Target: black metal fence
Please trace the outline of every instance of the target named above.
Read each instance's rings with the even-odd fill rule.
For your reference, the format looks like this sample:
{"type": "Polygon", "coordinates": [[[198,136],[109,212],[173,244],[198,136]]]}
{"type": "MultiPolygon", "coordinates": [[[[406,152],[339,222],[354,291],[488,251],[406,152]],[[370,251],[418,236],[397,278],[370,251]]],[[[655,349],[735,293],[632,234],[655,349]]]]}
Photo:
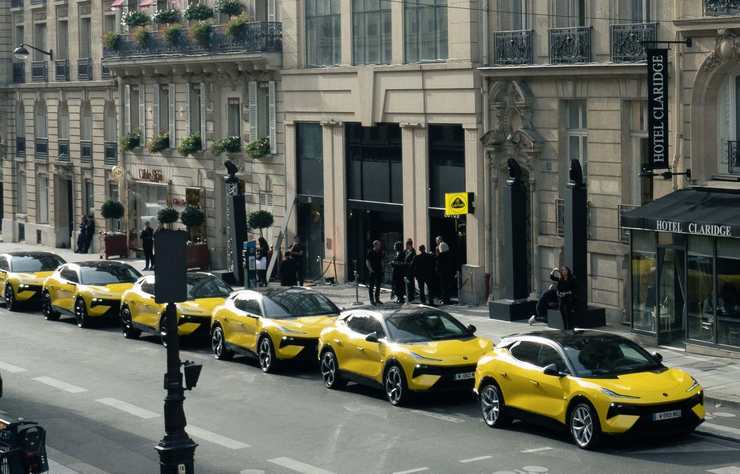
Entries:
{"type": "Polygon", "coordinates": [[[515,65],[532,64],[534,59],[533,48],[534,48],[533,41],[534,32],[531,30],[518,30],[514,31],[499,31],[493,33],[494,45],[494,64],[501,65],[515,65]]]}
{"type": "Polygon", "coordinates": [[[592,61],[592,26],[582,27],[554,28],[549,30],[549,58],[551,64],[570,64],[587,63],[592,61]]]}
{"type": "Polygon", "coordinates": [[[56,59],[55,62],[55,81],[69,81],[69,59],[56,59]]]}
{"type": "Polygon", "coordinates": [[[704,0],[704,12],[706,16],[740,15],[740,0],[704,0]]]}
{"type": "Polygon", "coordinates": [[[43,60],[44,61],[32,61],[32,82],[48,82],[48,65],[47,61],[43,60]]]}
{"type": "Polygon", "coordinates": [[[611,53],[611,61],[616,63],[631,62],[638,62],[646,60],[646,50],[644,42],[656,41],[657,37],[657,23],[637,23],[635,24],[615,24],[611,25],[610,33],[611,53]]]}
{"type": "Polygon", "coordinates": [[[89,80],[93,80],[92,60],[89,58],[79,58],[78,61],[78,80],[85,81],[89,80]]]}

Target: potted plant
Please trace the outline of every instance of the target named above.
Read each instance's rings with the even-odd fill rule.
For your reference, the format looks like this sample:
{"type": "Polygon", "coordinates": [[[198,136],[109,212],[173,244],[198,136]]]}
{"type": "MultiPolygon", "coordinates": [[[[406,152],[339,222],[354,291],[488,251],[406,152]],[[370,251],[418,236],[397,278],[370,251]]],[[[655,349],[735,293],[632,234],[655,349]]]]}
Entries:
{"type": "MultiPolygon", "coordinates": [[[[124,258],[128,256],[128,252],[126,238],[125,234],[117,231],[104,232],[104,253],[106,259],[112,256],[124,258]]],[[[124,207],[120,202],[111,200],[106,200],[101,207],[101,215],[107,220],[111,221],[112,226],[118,227],[118,222],[124,215],[124,207]]]]}
{"type": "Polygon", "coordinates": [[[179,215],[178,211],[171,207],[167,207],[159,210],[157,216],[159,222],[163,227],[167,228],[171,228],[174,223],[178,221],[179,215]]]}
{"type": "Polygon", "coordinates": [[[176,23],[180,21],[180,15],[179,11],[173,8],[167,8],[160,10],[156,10],[152,16],[152,20],[155,24],[162,25],[171,24],[176,23]]]}
{"type": "Polygon", "coordinates": [[[218,0],[216,3],[216,11],[217,11],[230,17],[239,15],[242,12],[243,8],[242,4],[236,0],[218,0]]]}
{"type": "Polygon", "coordinates": [[[191,4],[185,9],[183,17],[188,21],[201,21],[206,20],[212,18],[214,14],[213,10],[210,6],[198,3],[194,4],[191,4]]]}
{"type": "Polygon", "coordinates": [[[141,146],[141,134],[139,130],[134,130],[120,138],[120,146],[123,152],[131,151],[141,146]]]}
{"type": "Polygon", "coordinates": [[[242,14],[230,18],[224,27],[224,31],[227,37],[229,37],[234,40],[243,40],[246,35],[248,24],[250,20],[248,16],[242,13],[242,14]]]}
{"type": "Polygon", "coordinates": [[[203,211],[196,207],[191,206],[187,206],[180,215],[180,219],[182,223],[186,226],[191,241],[192,239],[192,228],[199,226],[203,223],[205,219],[205,215],[203,211]]]}
{"type": "Polygon", "coordinates": [[[137,10],[130,10],[125,12],[122,16],[122,21],[130,28],[142,27],[148,25],[150,22],[150,18],[144,12],[137,10]]]}
{"type": "Polygon", "coordinates": [[[154,136],[147,144],[147,148],[149,152],[154,153],[160,152],[169,148],[170,144],[169,136],[168,132],[161,132],[154,136]]]}
{"type": "Polygon", "coordinates": [[[264,210],[259,210],[253,212],[249,214],[248,218],[248,222],[249,228],[254,229],[259,229],[260,235],[261,237],[263,234],[263,229],[268,228],[272,226],[274,222],[274,218],[272,214],[268,211],[264,210]]]}
{"type": "Polygon", "coordinates": [[[270,143],[269,138],[265,137],[253,141],[246,145],[246,151],[249,156],[253,158],[260,158],[269,155],[271,151],[270,143]]]}
{"type": "Polygon", "coordinates": [[[212,32],[212,25],[205,21],[200,21],[191,26],[190,31],[191,38],[196,42],[203,48],[209,48],[211,44],[212,32]]]}
{"type": "Polygon", "coordinates": [[[150,45],[152,37],[150,32],[143,27],[137,27],[133,32],[133,37],[136,43],[142,48],[148,48],[150,45]]]}
{"type": "Polygon", "coordinates": [[[241,141],[240,137],[236,136],[229,137],[225,137],[221,139],[214,142],[212,149],[215,155],[219,155],[225,152],[230,153],[238,153],[241,149],[241,141]]]}
{"type": "Polygon", "coordinates": [[[191,155],[202,150],[202,142],[200,134],[194,133],[183,139],[177,150],[180,154],[184,156],[191,155]]]}
{"type": "Polygon", "coordinates": [[[117,33],[113,32],[106,32],[103,36],[103,44],[105,49],[113,51],[118,51],[120,47],[121,36],[117,33]]]}
{"type": "Polygon", "coordinates": [[[168,45],[174,47],[181,45],[184,41],[186,37],[185,30],[181,24],[171,24],[166,27],[163,31],[164,38],[168,45]]]}

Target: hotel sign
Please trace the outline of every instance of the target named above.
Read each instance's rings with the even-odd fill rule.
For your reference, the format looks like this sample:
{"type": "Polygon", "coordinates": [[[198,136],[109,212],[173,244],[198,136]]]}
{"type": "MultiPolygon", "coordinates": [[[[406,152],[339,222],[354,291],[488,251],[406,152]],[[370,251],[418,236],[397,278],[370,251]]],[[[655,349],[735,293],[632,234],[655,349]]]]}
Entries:
{"type": "Polygon", "coordinates": [[[719,237],[733,237],[732,225],[706,224],[701,224],[693,222],[687,222],[689,223],[675,221],[663,220],[658,219],[656,222],[656,231],[663,232],[678,233],[696,235],[719,237]]]}
{"type": "Polygon", "coordinates": [[[668,169],[668,163],[668,53],[668,49],[647,49],[648,84],[648,105],[649,163],[651,169],[668,169]]]}

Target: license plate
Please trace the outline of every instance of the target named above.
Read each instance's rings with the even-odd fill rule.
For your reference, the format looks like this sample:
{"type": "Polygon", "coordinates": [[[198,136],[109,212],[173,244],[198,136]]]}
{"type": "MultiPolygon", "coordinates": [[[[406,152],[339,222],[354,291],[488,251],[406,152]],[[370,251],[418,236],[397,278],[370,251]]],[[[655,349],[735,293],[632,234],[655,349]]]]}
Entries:
{"type": "Polygon", "coordinates": [[[661,421],[679,418],[682,416],[682,410],[673,410],[671,411],[661,412],[653,414],[653,421],[661,421]]]}
{"type": "Polygon", "coordinates": [[[461,373],[455,374],[455,380],[459,381],[462,380],[467,380],[472,379],[476,376],[474,372],[467,372],[465,373],[461,373]]]}

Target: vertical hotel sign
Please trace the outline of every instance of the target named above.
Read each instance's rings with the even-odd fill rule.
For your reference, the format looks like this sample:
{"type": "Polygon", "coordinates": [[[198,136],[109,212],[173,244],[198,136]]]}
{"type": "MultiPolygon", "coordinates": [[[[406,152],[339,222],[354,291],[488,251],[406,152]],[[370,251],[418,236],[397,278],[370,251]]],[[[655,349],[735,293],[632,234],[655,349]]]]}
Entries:
{"type": "Polygon", "coordinates": [[[651,169],[668,169],[668,163],[668,49],[647,49],[648,85],[648,115],[649,149],[649,161],[651,169]]]}

